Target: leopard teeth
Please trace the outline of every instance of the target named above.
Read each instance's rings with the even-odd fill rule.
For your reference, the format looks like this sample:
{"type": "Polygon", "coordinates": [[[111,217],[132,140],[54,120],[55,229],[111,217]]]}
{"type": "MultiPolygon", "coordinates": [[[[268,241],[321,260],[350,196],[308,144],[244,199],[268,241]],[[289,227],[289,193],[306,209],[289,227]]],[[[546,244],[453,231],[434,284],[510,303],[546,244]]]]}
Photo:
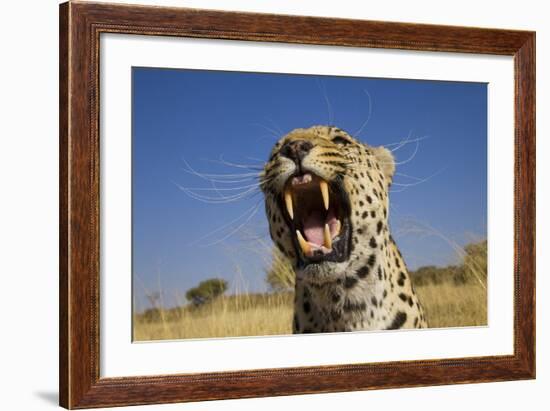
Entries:
{"type": "Polygon", "coordinates": [[[304,238],[299,230],[296,230],[296,233],[298,241],[304,255],[308,256],[311,252],[311,246],[304,238]]]}
{"type": "Polygon", "coordinates": [[[341,224],[340,220],[336,220],[336,230],[335,228],[336,235],[337,237],[340,233],[342,224],[341,224]]]}
{"type": "Polygon", "coordinates": [[[332,240],[329,225],[327,224],[325,224],[324,231],[324,245],[328,250],[332,249],[332,240]]]}
{"type": "Polygon", "coordinates": [[[286,190],[284,196],[287,211],[292,221],[294,219],[293,206],[292,195],[290,190],[286,190]]]}
{"type": "Polygon", "coordinates": [[[329,208],[329,195],[328,184],[325,180],[321,180],[319,184],[322,195],[325,208],[327,211],[329,208]]]}

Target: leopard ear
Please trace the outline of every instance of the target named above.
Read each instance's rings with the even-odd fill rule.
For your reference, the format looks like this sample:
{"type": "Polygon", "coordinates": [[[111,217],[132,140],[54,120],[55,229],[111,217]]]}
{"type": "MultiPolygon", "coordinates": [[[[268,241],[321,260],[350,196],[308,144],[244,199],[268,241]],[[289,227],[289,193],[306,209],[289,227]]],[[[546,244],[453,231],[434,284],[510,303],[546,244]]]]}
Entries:
{"type": "Polygon", "coordinates": [[[394,157],[391,151],[386,148],[382,146],[372,148],[372,152],[373,152],[377,160],[383,174],[391,182],[395,171],[395,162],[394,157]]]}

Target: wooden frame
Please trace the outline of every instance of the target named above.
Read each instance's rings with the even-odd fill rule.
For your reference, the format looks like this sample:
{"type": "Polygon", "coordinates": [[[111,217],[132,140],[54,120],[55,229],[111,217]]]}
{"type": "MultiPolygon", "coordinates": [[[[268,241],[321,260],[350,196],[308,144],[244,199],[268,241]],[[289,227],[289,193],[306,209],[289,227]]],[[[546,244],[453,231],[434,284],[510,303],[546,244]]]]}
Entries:
{"type": "Polygon", "coordinates": [[[528,379],[535,378],[535,32],[304,17],[224,12],[189,9],[70,2],[60,5],[60,405],[69,408],[81,408],[221,399],[433,385],[528,379]],[[515,132],[514,347],[514,355],[470,358],[240,371],[146,377],[100,378],[99,367],[99,154],[99,60],[100,34],[107,32],[166,36],[265,41],[412,50],[494,54],[513,56],[515,68],[515,132]]]}

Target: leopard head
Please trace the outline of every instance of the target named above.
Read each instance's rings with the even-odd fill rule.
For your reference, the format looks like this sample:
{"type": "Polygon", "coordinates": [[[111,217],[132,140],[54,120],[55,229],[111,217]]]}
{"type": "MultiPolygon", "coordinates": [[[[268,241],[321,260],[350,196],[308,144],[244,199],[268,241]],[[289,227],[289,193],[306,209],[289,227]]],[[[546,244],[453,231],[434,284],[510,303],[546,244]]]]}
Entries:
{"type": "Polygon", "coordinates": [[[265,197],[265,204],[271,238],[279,249],[289,260],[302,280],[315,282],[330,281],[343,274],[355,259],[367,252],[371,233],[379,232],[387,227],[388,211],[388,194],[395,168],[394,158],[390,151],[383,147],[372,147],[357,140],[341,129],[327,126],[315,126],[307,129],[295,129],[280,139],[273,148],[261,176],[260,185],[265,197]]]}

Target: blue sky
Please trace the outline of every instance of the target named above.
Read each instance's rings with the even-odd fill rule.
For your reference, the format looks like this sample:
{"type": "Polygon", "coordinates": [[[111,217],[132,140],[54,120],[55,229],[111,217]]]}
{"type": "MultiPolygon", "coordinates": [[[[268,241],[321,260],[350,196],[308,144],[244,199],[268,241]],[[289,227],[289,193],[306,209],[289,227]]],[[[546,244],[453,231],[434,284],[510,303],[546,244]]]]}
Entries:
{"type": "Polygon", "coordinates": [[[133,188],[133,262],[134,292],[137,310],[146,307],[145,293],[163,289],[164,305],[172,305],[183,299],[186,290],[207,278],[220,277],[228,280],[232,291],[262,291],[268,289],[264,280],[268,261],[266,253],[270,243],[261,195],[248,175],[264,162],[277,138],[296,128],[331,123],[353,134],[367,122],[357,138],[371,145],[386,145],[395,152],[397,172],[390,197],[390,227],[410,269],[430,264],[445,265],[457,261],[452,244],[462,245],[487,236],[487,84],[474,83],[384,79],[141,68],[133,68],[132,180],[133,188]],[[234,183],[214,183],[195,174],[191,170],[204,174],[243,174],[233,178],[234,183]],[[192,193],[214,198],[207,202],[193,197],[181,187],[195,189],[192,193]],[[221,197],[232,199],[248,189],[252,190],[242,198],[220,202],[221,197]],[[412,141],[402,146],[397,144],[407,138],[412,141]]]}

